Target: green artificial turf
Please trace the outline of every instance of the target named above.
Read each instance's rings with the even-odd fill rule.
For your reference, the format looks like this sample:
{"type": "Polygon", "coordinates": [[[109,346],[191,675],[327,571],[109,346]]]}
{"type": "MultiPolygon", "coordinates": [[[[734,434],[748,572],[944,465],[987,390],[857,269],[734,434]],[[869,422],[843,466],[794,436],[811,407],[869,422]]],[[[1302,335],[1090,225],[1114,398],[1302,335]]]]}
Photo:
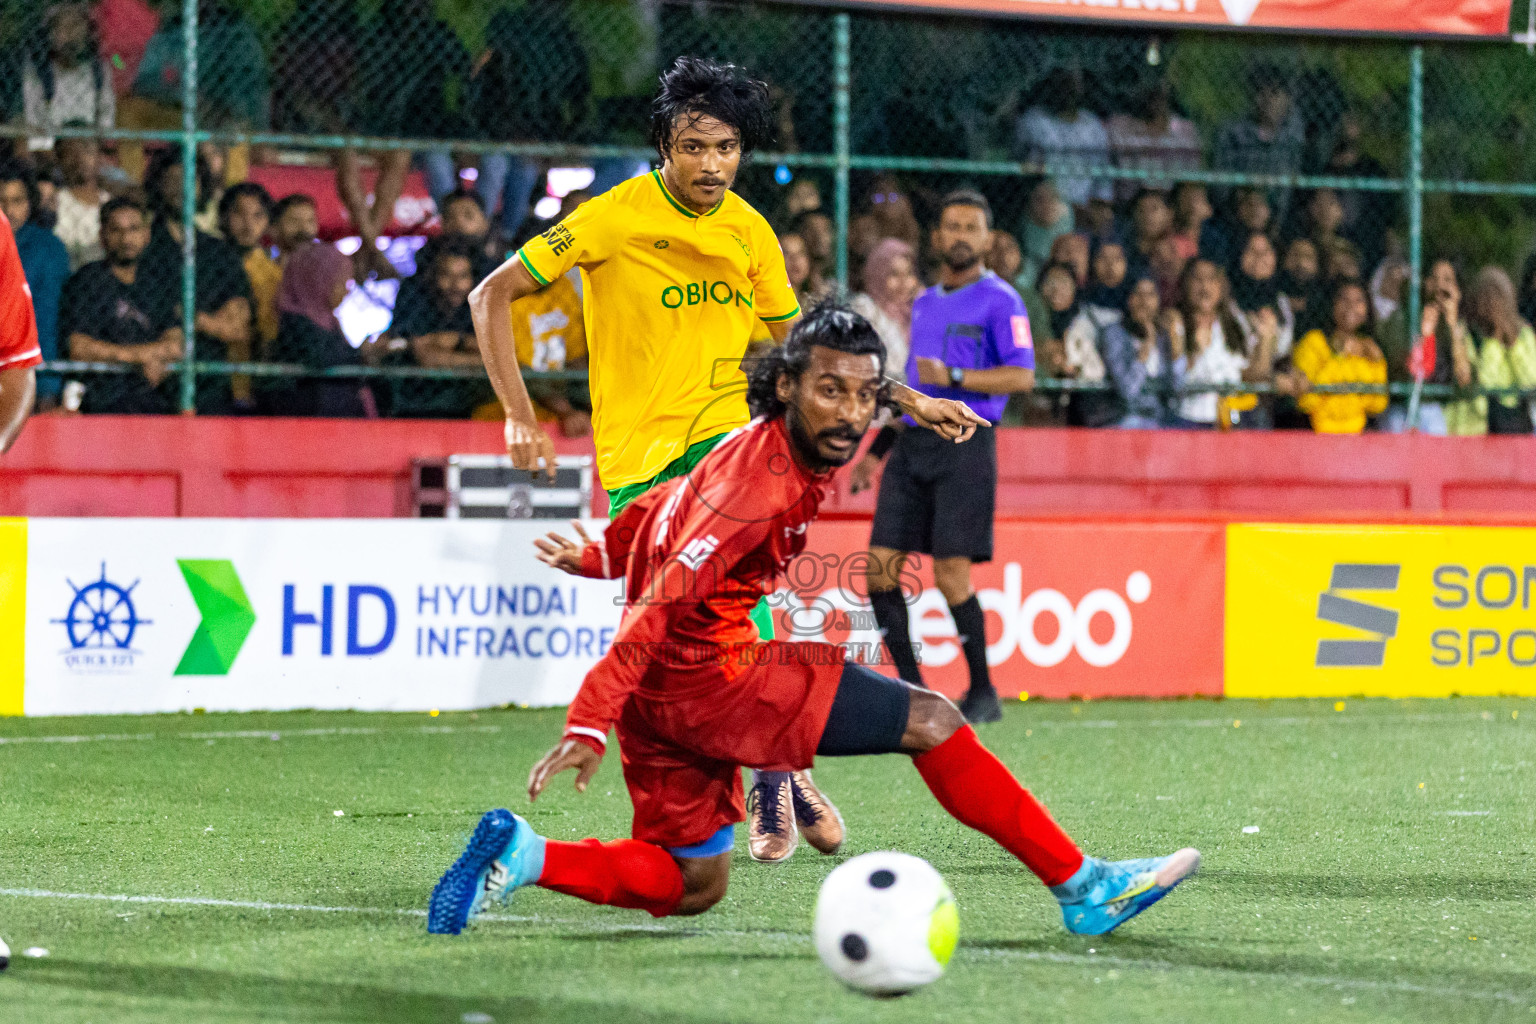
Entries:
{"type": "Polygon", "coordinates": [[[1441,701],[1244,702],[1014,704],[981,734],[1091,853],[1137,857],[1195,844],[1206,856],[1201,874],[1111,938],[1066,935],[1049,894],[994,844],[946,819],[903,757],[822,761],[816,778],[843,810],[852,836],[843,855],[824,859],[804,845],[788,865],[754,866],[739,846],[730,895],[706,916],[664,921],[525,889],[498,919],[456,938],[428,937],[421,912],[432,885],[484,809],[506,804],[553,838],[625,835],[629,808],[614,757],[583,797],[564,779],[531,811],[523,792],[529,766],[559,732],[559,711],[503,711],[439,716],[318,713],[0,720],[0,933],[13,947],[12,967],[0,977],[0,1021],[248,1021],[617,1022],[1048,1021],[1536,1021],[1536,862],[1532,817],[1536,706],[1522,700],[1441,701]],[[943,980],[903,1000],[873,1001],[843,990],[819,964],[807,935],[819,880],[847,856],[884,848],[925,856],[947,877],[961,907],[962,943],[943,980]],[[283,908],[96,899],[97,895],[303,905],[283,908]]]}

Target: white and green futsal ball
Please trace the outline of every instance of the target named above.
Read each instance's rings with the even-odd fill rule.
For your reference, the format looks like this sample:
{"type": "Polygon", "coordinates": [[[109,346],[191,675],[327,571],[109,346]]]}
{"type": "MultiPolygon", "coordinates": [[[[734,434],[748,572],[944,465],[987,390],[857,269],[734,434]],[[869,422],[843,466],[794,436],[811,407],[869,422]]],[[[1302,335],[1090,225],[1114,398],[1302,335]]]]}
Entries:
{"type": "Polygon", "coordinates": [[[940,978],[958,942],[959,915],[951,892],[939,873],[923,859],[899,852],[876,852],[855,857],[832,871],[821,886],[814,923],[814,937],[818,953],[824,964],[848,986],[872,996],[903,995],[940,978]]]}

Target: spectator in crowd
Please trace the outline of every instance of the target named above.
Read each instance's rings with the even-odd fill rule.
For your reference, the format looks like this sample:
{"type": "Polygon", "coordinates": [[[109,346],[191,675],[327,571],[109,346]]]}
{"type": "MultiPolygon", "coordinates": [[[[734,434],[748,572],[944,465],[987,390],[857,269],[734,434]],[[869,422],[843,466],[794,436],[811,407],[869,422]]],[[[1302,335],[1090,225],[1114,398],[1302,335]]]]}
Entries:
{"type": "Polygon", "coordinates": [[[1341,230],[1344,224],[1345,209],[1336,190],[1329,188],[1320,188],[1312,191],[1307,197],[1306,204],[1302,212],[1305,223],[1304,234],[1312,240],[1320,252],[1325,254],[1350,239],[1341,230]]]}
{"type": "Polygon", "coordinates": [[[159,28],[159,15],[147,0],[95,0],[92,15],[100,46],[99,56],[105,60],[111,72],[113,93],[120,96],[128,93],[149,42],[159,28]]]}
{"type": "MultiPolygon", "coordinates": [[[[1398,306],[1381,322],[1376,336],[1387,363],[1387,378],[1390,383],[1412,383],[1421,373],[1426,384],[1442,385],[1453,384],[1460,389],[1470,389],[1475,383],[1476,341],[1464,315],[1460,272],[1454,262],[1446,257],[1430,261],[1423,282],[1420,339],[1433,339],[1432,344],[1412,338],[1407,326],[1407,309],[1398,306]]],[[[1425,434],[1461,436],[1486,434],[1488,399],[1478,394],[1445,402],[1428,398],[1420,402],[1416,429],[1425,434]]],[[[1385,429],[1399,433],[1407,428],[1407,404],[1401,400],[1391,400],[1384,418],[1385,429]]]]}
{"type": "MultiPolygon", "coordinates": [[[[1163,315],[1174,350],[1182,350],[1186,357],[1185,384],[1232,385],[1268,378],[1272,354],[1260,350],[1253,359],[1247,355],[1242,329],[1231,314],[1226,275],[1215,263],[1202,257],[1187,264],[1181,277],[1179,308],[1163,315]]],[[[1208,392],[1186,395],[1179,404],[1179,417],[1195,426],[1228,429],[1241,423],[1241,415],[1257,406],[1252,395],[1229,396],[1208,392]]]]}
{"type": "MultiPolygon", "coordinates": [[[[1145,88],[1139,100],[1137,114],[1117,113],[1109,117],[1106,127],[1110,147],[1116,166],[1131,169],[1171,171],[1198,170],[1201,165],[1202,149],[1199,134],[1192,121],[1173,112],[1171,87],[1165,78],[1159,78],[1145,88]]],[[[1122,179],[1116,184],[1116,198],[1122,202],[1133,199],[1138,187],[1134,180],[1122,179]]]]}
{"type": "Polygon", "coordinates": [[[992,245],[985,261],[987,268],[1013,285],[1017,290],[1019,286],[1016,282],[1020,279],[1023,261],[1022,252],[1017,240],[1011,233],[1001,230],[993,230],[992,235],[992,245]]]}
{"type": "Polygon", "coordinates": [[[63,179],[63,186],[57,193],[57,219],[52,230],[64,244],[69,255],[71,270],[77,270],[86,263],[100,259],[103,255],[100,240],[100,208],[111,197],[99,180],[100,146],[95,138],[60,138],[54,146],[55,160],[63,179]]]}
{"type": "Polygon", "coordinates": [[[814,178],[803,175],[795,178],[784,198],[784,219],[791,220],[806,211],[821,209],[823,204],[820,188],[814,178]]]}
{"type": "MultiPolygon", "coordinates": [[[[70,273],[69,259],[62,242],[32,219],[36,195],[35,180],[28,168],[19,162],[0,162],[0,206],[13,232],[26,283],[31,294],[42,359],[51,361],[59,357],[58,317],[62,289],[70,273]]],[[[60,388],[58,379],[50,375],[37,380],[37,393],[40,404],[46,408],[57,404],[60,388]]]]}
{"type": "Polygon", "coordinates": [[[273,207],[271,221],[271,236],[277,252],[277,261],[280,268],[285,268],[292,253],[316,241],[319,234],[318,212],[315,199],[307,194],[295,193],[278,200],[273,207]]]}
{"type": "Polygon", "coordinates": [[[218,211],[219,232],[240,258],[251,288],[258,354],[264,358],[277,335],[279,320],[276,303],[283,270],[269,253],[264,242],[272,222],[273,200],[265,187],[253,182],[243,182],[228,188],[221,199],[218,211]]]}
{"type": "MultiPolygon", "coordinates": [[[[409,342],[409,364],[429,368],[483,367],[467,299],[475,285],[473,248],[465,239],[449,238],[433,248],[430,262],[420,265],[409,301],[398,303],[388,335],[409,342]]],[[[492,399],[488,382],[481,380],[430,381],[406,379],[396,382],[393,410],[394,415],[427,418],[468,418],[476,408],[492,399]]],[[[563,349],[557,362],[563,367],[563,349]]],[[[550,369],[546,358],[540,368],[550,369]]]]}
{"type": "Polygon", "coordinates": [[[1079,290],[1086,288],[1090,269],[1091,248],[1087,235],[1074,232],[1057,238],[1051,247],[1049,263],[1064,263],[1073,270],[1075,284],[1079,290]]]}
{"type": "MultiPolygon", "coordinates": [[[[471,254],[475,285],[499,265],[500,261],[491,256],[488,247],[492,244],[491,225],[484,202],[478,193],[458,188],[444,196],[439,203],[441,222],[441,233],[434,239],[428,241],[418,255],[418,262],[430,262],[432,254],[429,249],[443,241],[460,240],[471,254]]],[[[567,198],[570,209],[563,203],[558,219],[563,219],[579,202],[580,193],[572,192],[567,198]]]]}
{"type": "Polygon", "coordinates": [[[1180,257],[1186,261],[1202,254],[1209,255],[1223,251],[1221,241],[1217,240],[1219,230],[1213,219],[1214,211],[1204,184],[1196,182],[1180,182],[1174,189],[1171,197],[1174,217],[1173,238],[1180,257]]]}
{"type": "MultiPolygon", "coordinates": [[[[252,289],[239,257],[225,241],[196,230],[195,298],[195,357],[200,360],[249,361],[253,334],[252,289]]],[[[154,217],[151,239],[141,258],[141,270],[146,276],[166,281],[180,304],[183,268],[183,174],[180,148],[170,148],[157,153],[146,173],[145,188],[154,217]]],[[[198,411],[226,413],[232,400],[228,378],[206,376],[198,378],[198,411]]],[[[204,162],[196,161],[197,205],[211,186],[211,176],[204,162]]]]}
{"type": "Polygon", "coordinates": [[[1075,218],[1071,207],[1062,200],[1054,182],[1049,178],[1040,178],[1029,189],[1025,218],[1020,232],[1020,245],[1023,255],[1023,263],[1020,270],[1021,276],[1032,283],[1046,263],[1051,262],[1053,249],[1057,239],[1075,231],[1075,218]]]}
{"type": "Polygon", "coordinates": [[[895,178],[888,175],[880,175],[874,181],[865,199],[865,210],[849,224],[849,251],[858,262],[866,260],[881,240],[891,238],[905,242],[915,251],[920,243],[921,233],[910,199],[903,191],[895,178]]]}
{"type": "Polygon", "coordinates": [[[912,307],[921,286],[916,274],[915,247],[903,239],[887,238],[879,242],[864,263],[862,274],[863,290],[854,296],[851,303],[852,308],[872,324],[885,346],[887,375],[903,381],[909,351],[912,307]]]}
{"type": "Polygon", "coordinates": [[[1269,236],[1262,233],[1253,233],[1248,236],[1229,272],[1234,317],[1243,329],[1246,350],[1251,354],[1259,347],[1261,333],[1274,332],[1273,350],[1276,360],[1289,357],[1295,338],[1295,320],[1288,297],[1281,293],[1277,253],[1269,236]]]}
{"type": "Polygon", "coordinates": [[[1144,272],[1128,279],[1121,316],[1102,330],[1100,348],[1109,380],[1115,388],[1120,416],[1117,425],[1122,428],[1152,429],[1176,425],[1178,419],[1175,408],[1177,390],[1182,385],[1186,364],[1183,348],[1175,348],[1173,337],[1162,323],[1159,290],[1155,280],[1144,272]]]}
{"type": "Polygon", "coordinates": [[[1344,279],[1363,280],[1363,257],[1358,247],[1346,239],[1338,238],[1325,248],[1320,249],[1323,259],[1324,270],[1323,276],[1326,283],[1344,279]]]}
{"type": "Polygon", "coordinates": [[[1281,269],[1280,290],[1287,300],[1294,319],[1294,335],[1298,336],[1317,328],[1326,314],[1323,292],[1325,284],[1322,278],[1318,250],[1309,239],[1298,238],[1292,240],[1286,247],[1281,269]]]}
{"type": "MultiPolygon", "coordinates": [[[[1082,301],[1072,268],[1062,263],[1051,263],[1041,272],[1036,288],[1044,303],[1046,316],[1043,324],[1038,325],[1042,335],[1041,354],[1051,376],[1087,384],[1103,383],[1106,378],[1106,369],[1098,347],[1100,323],[1082,301]]],[[[1100,392],[1072,392],[1066,403],[1067,424],[1074,426],[1104,426],[1117,421],[1120,414],[1113,399],[1100,392]]]]}
{"type": "MultiPolygon", "coordinates": [[[[1102,121],[1092,112],[1082,107],[1084,85],[1081,71],[1074,68],[1058,68],[1045,77],[1040,90],[1041,103],[1028,109],[1018,122],[1015,129],[1014,152],[1017,159],[1037,163],[1108,166],[1110,162],[1109,136],[1102,121]]],[[[1109,181],[1077,176],[1057,178],[1056,184],[1061,196],[1081,217],[1086,216],[1091,200],[1107,204],[1113,200],[1113,189],[1109,181]]]]}
{"type": "Polygon", "coordinates": [[[1384,323],[1397,310],[1404,300],[1408,278],[1412,271],[1407,262],[1399,256],[1389,255],[1379,264],[1370,281],[1370,293],[1378,324],[1384,323]]]}
{"type": "MultiPolygon", "coordinates": [[[[492,16],[486,34],[486,48],[469,72],[469,117],[477,134],[496,141],[532,142],[575,138],[582,129],[592,92],[588,57],[563,4],[540,4],[499,11],[492,16]]],[[[506,241],[516,238],[529,212],[533,196],[545,172],[540,159],[493,152],[481,156],[475,188],[488,212],[495,214],[499,204],[498,236],[506,241]]],[[[446,152],[431,152],[418,157],[427,173],[434,198],[439,199],[457,186],[452,159],[446,152]]]]}
{"type": "Polygon", "coordinates": [[[784,256],[788,279],[802,310],[811,308],[827,295],[830,289],[828,282],[823,278],[820,263],[811,256],[811,246],[805,236],[796,230],[778,235],[778,240],[784,256]]]}
{"type": "MultiPolygon", "coordinates": [[[[270,125],[270,88],[266,57],[250,20],[221,0],[198,0],[198,101],[200,126],[206,129],[263,130],[270,125]]],[[[185,47],[181,22],[182,4],[162,0],[163,22],[148,43],[129,96],[120,103],[120,122],[124,128],[172,130],[181,128],[185,47]]],[[[135,181],[146,168],[142,148],[136,142],[119,146],[119,163],[135,181]]],[[[232,148],[226,181],[244,180],[250,162],[248,145],[232,148]]]]}
{"type": "Polygon", "coordinates": [[[29,142],[33,151],[53,148],[55,131],[72,122],[100,129],[114,129],[116,122],[116,97],[112,89],[111,69],[99,54],[100,47],[87,2],[63,2],[49,7],[44,15],[43,34],[26,64],[22,81],[25,123],[39,134],[29,142]]]}
{"type": "Polygon", "coordinates": [[[1370,418],[1387,409],[1387,395],[1369,393],[1318,393],[1309,390],[1314,385],[1387,384],[1388,373],[1386,360],[1374,339],[1374,312],[1365,287],[1360,281],[1340,280],[1333,284],[1327,302],[1326,326],[1308,333],[1296,345],[1293,364],[1305,380],[1296,401],[1299,407],[1310,416],[1315,433],[1361,433],[1370,418]]]}
{"type": "MultiPolygon", "coordinates": [[[[1374,262],[1380,258],[1384,249],[1386,227],[1391,224],[1395,216],[1394,204],[1400,201],[1390,192],[1351,190],[1338,193],[1345,212],[1343,222],[1346,233],[1360,245],[1367,261],[1374,262]]],[[[1352,112],[1346,112],[1339,121],[1336,140],[1331,152],[1321,168],[1321,173],[1344,177],[1383,178],[1388,176],[1386,168],[1377,160],[1364,152],[1361,147],[1362,128],[1360,118],[1352,112]]]]}
{"type": "Polygon", "coordinates": [[[1145,269],[1158,281],[1165,304],[1171,307],[1178,302],[1180,282],[1187,263],[1180,254],[1171,232],[1156,240],[1147,259],[1145,269]]]}
{"type": "MultiPolygon", "coordinates": [[[[1165,193],[1151,189],[1143,189],[1137,195],[1131,208],[1131,223],[1130,256],[1139,266],[1146,267],[1152,263],[1156,249],[1163,240],[1172,236],[1174,225],[1173,213],[1165,193]]],[[[1176,241],[1173,246],[1178,250],[1176,241]]]]}
{"type": "Polygon", "coordinates": [[[1123,308],[1130,290],[1134,282],[1128,274],[1128,262],[1125,245],[1120,240],[1105,240],[1097,243],[1093,251],[1090,267],[1090,279],[1084,294],[1084,301],[1090,306],[1107,312],[1118,312],[1123,308]]]}
{"type": "MultiPolygon", "coordinates": [[[[1218,133],[1213,154],[1213,167],[1222,170],[1279,175],[1299,174],[1305,149],[1305,132],[1301,120],[1293,108],[1291,93],[1283,72],[1274,65],[1255,66],[1250,75],[1248,92],[1255,99],[1249,117],[1224,124],[1218,133]]],[[[1278,212],[1277,220],[1284,224],[1289,202],[1288,189],[1274,189],[1269,194],[1270,203],[1278,212]]]]}
{"type": "Polygon", "coordinates": [[[1536,251],[1526,258],[1521,277],[1519,292],[1518,307],[1521,317],[1528,323],[1536,323],[1536,251]]]}
{"type": "Polygon", "coordinates": [[[832,219],[821,209],[806,210],[793,220],[790,232],[801,237],[812,266],[811,279],[819,283],[829,280],[832,275],[834,259],[835,229],[832,219]]]}
{"type": "MultiPolygon", "coordinates": [[[[375,361],[382,350],[376,342],[354,349],[343,333],[334,311],[345,299],[354,281],[353,260],[328,244],[313,243],[294,252],[284,269],[277,303],[281,322],[272,353],[276,362],[301,364],[312,369],[357,365],[375,361]]],[[[371,389],[355,378],[307,378],[274,379],[262,388],[268,411],[279,415],[333,417],[376,417],[377,408],[371,389]]]]}
{"type": "Polygon", "coordinates": [[[1536,390],[1536,334],[1519,313],[1513,284],[1505,271],[1496,267],[1486,267],[1476,275],[1471,293],[1471,320],[1481,339],[1477,357],[1476,374],[1481,387],[1490,390],[1517,389],[1526,394],[1489,396],[1487,404],[1487,425],[1489,434],[1531,434],[1533,429],[1529,392],[1536,390]]]}
{"type": "Polygon", "coordinates": [[[177,409],[169,365],[183,356],[183,337],[177,309],[178,294],[166,279],[149,274],[140,261],[150,241],[149,213],[132,199],[111,199],[101,210],[103,259],[86,265],[70,277],[61,296],[59,334],[73,360],[126,364],[138,367],[138,373],[93,375],[85,390],[82,411],[138,414],[169,413],[177,409]]]}
{"type": "Polygon", "coordinates": [[[1266,233],[1274,236],[1272,212],[1268,197],[1261,189],[1239,188],[1232,192],[1225,214],[1208,221],[1203,228],[1200,242],[1199,255],[1223,266],[1229,265],[1237,256],[1236,248],[1253,233],[1266,233]]]}

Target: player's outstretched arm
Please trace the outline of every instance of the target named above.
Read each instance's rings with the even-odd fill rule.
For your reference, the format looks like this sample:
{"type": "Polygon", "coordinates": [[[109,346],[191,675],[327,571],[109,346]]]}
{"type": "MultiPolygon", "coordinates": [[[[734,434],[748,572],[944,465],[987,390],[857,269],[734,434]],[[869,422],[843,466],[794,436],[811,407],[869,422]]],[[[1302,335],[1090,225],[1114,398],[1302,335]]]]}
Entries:
{"type": "Polygon", "coordinates": [[[545,538],[536,538],[533,543],[538,551],[537,559],[552,567],[572,575],[585,575],[582,570],[583,553],[587,547],[595,543],[586,532],[579,521],[572,520],[572,524],[580,539],[580,544],[552,531],[547,534],[545,538]]]}
{"type": "Polygon", "coordinates": [[[976,414],[965,403],[953,400],[934,398],[920,393],[888,377],[891,398],[904,413],[910,416],[919,424],[957,443],[969,440],[978,426],[990,426],[991,422],[976,414]]]}
{"type": "Polygon", "coordinates": [[[567,737],[548,752],[531,770],[528,785],[530,802],[535,801],[553,777],[567,770],[576,770],[575,788],[580,792],[585,792],[602,761],[602,755],[591,746],[579,740],[567,737]]]}
{"type": "Polygon", "coordinates": [[[511,303],[542,288],[515,256],[493,272],[471,292],[469,302],[477,340],[488,375],[505,411],[505,442],[514,467],[537,472],[541,462],[550,480],[555,477],[555,455],[553,441],[539,424],[518,363],[510,309],[511,303]]]}

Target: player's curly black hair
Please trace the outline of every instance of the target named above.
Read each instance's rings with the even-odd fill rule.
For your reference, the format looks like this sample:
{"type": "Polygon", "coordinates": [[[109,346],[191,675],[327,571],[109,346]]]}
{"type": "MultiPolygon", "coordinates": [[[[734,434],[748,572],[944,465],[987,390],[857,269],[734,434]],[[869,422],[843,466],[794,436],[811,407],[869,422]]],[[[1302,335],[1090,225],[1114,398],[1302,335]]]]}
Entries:
{"type": "MultiPolygon", "coordinates": [[[[809,366],[811,347],[820,346],[856,355],[874,354],[879,357],[881,372],[884,372],[886,354],[884,346],[873,326],[862,316],[844,306],[829,303],[813,309],[796,324],[783,344],[751,362],[747,368],[748,378],[747,400],[752,416],[772,418],[783,415],[787,405],[778,397],[777,386],[782,373],[796,380],[809,366]]],[[[882,387],[881,400],[887,402],[887,397],[882,387]]]]}
{"type": "Polygon", "coordinates": [[[650,141],[664,160],[677,128],[679,117],[695,119],[704,115],[738,129],[742,154],[747,155],[772,139],[773,121],[768,88],[764,82],[750,78],[741,67],[698,57],[682,56],[660,78],[661,87],[652,105],[650,141]]]}

